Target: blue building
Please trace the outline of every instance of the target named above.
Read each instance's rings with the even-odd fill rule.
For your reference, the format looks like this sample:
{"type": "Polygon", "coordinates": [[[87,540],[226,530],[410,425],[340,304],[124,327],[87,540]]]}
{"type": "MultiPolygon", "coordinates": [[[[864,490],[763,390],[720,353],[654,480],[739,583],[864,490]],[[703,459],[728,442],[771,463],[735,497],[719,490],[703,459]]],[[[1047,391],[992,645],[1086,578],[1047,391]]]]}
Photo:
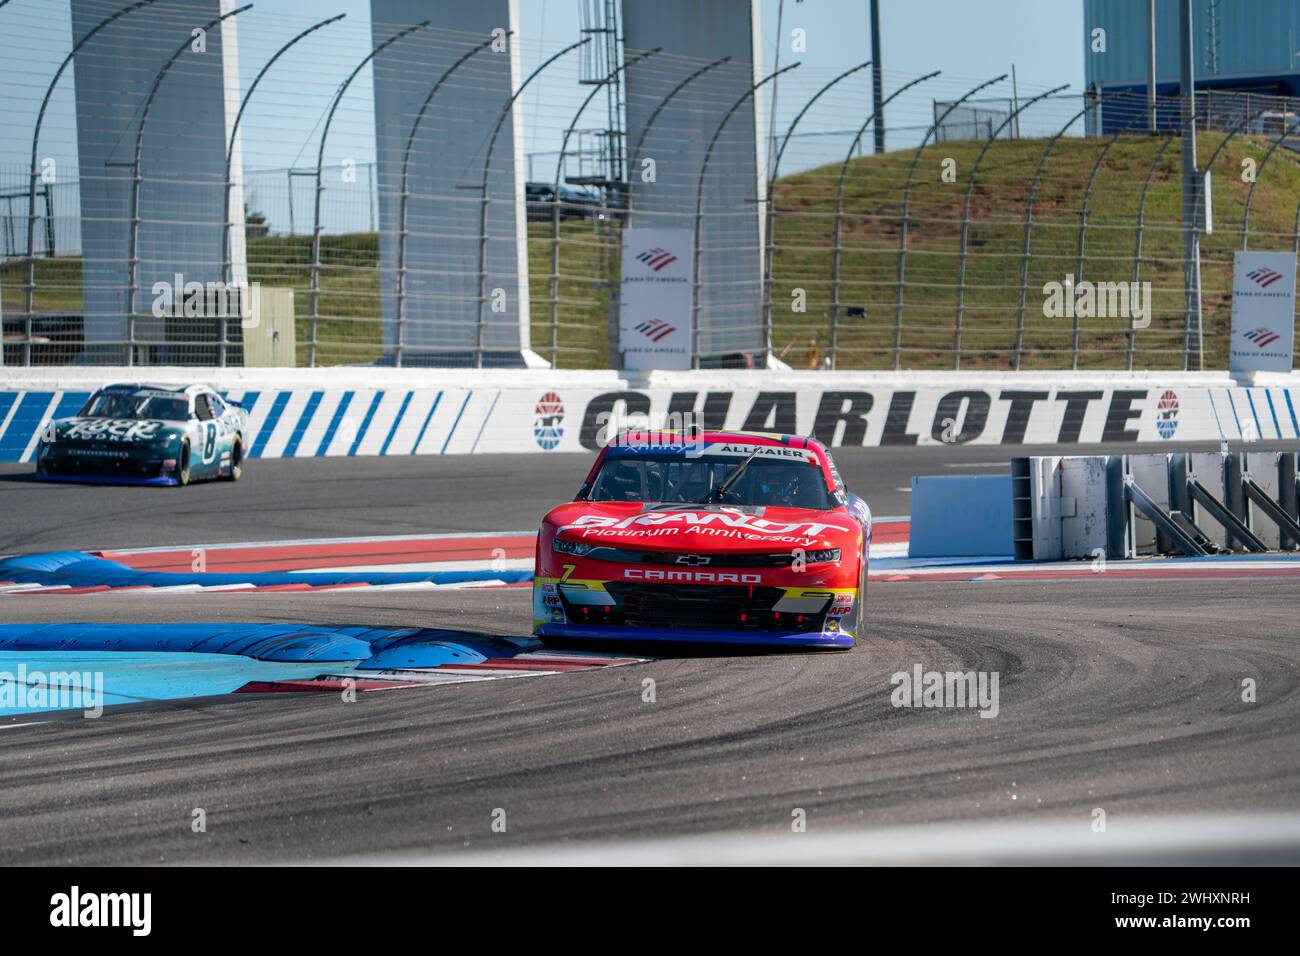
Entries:
{"type": "MultiPolygon", "coordinates": [[[[1254,132],[1267,133],[1281,126],[1287,112],[1298,108],[1279,98],[1300,96],[1300,0],[1193,0],[1193,41],[1196,90],[1206,94],[1198,104],[1198,114],[1220,127],[1246,121],[1254,132]]],[[[1085,73],[1088,88],[1103,95],[1102,128],[1106,132],[1131,126],[1145,128],[1147,116],[1139,104],[1146,96],[1148,63],[1148,17],[1146,0],[1083,0],[1085,73]],[[1104,30],[1104,49],[1098,49],[1096,30],[1104,30]]],[[[1184,0],[1156,0],[1156,85],[1158,98],[1179,93],[1179,9],[1184,0]]],[[[1177,107],[1161,105],[1158,119],[1160,127],[1177,127],[1177,107]]]]}

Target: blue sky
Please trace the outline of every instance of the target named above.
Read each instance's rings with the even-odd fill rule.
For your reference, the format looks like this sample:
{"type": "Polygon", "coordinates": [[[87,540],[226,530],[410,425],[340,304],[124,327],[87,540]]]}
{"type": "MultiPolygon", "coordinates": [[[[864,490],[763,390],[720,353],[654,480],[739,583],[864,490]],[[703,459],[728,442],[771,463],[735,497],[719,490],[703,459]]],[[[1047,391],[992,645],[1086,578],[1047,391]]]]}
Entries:
{"type": "MultiPolygon", "coordinates": [[[[952,96],[980,79],[1006,72],[1015,64],[1022,93],[1069,83],[1078,92],[1084,80],[1081,0],[882,0],[886,91],[914,75],[942,68],[943,78],[898,101],[890,116],[895,127],[921,122],[934,95],[952,96]]],[[[245,120],[245,163],[250,169],[304,165],[314,153],[316,128],[348,63],[361,59],[369,49],[369,5],[367,0],[255,0],[255,9],[241,16],[241,66],[245,87],[274,47],[313,21],[343,11],[348,19],[308,40],[281,61],[245,120]],[[320,69],[322,55],[339,75],[320,69]]],[[[763,60],[770,69],[780,42],[782,66],[797,57],[804,64],[777,87],[778,129],[825,78],[870,57],[870,36],[867,0],[762,0],[763,60]],[[806,52],[790,52],[791,30],[804,30],[806,52]]],[[[27,140],[43,88],[70,44],[67,0],[12,0],[0,9],[0,82],[9,94],[0,109],[0,171],[26,167],[27,140]]],[[[557,149],[563,127],[588,89],[576,85],[576,63],[555,69],[523,97],[525,151],[540,154],[557,149]]],[[[518,0],[520,41],[525,74],[545,56],[578,37],[578,0],[518,0]]],[[[349,157],[363,163],[374,157],[367,114],[371,93],[368,74],[353,84],[330,144],[331,158],[349,157]]],[[[802,129],[810,132],[855,126],[864,118],[869,79],[863,71],[826,100],[825,115],[811,115],[802,129]]],[[[54,99],[41,150],[63,163],[76,163],[70,72],[54,99]]],[[[891,148],[907,145],[908,133],[902,130],[891,138],[891,148]]]]}

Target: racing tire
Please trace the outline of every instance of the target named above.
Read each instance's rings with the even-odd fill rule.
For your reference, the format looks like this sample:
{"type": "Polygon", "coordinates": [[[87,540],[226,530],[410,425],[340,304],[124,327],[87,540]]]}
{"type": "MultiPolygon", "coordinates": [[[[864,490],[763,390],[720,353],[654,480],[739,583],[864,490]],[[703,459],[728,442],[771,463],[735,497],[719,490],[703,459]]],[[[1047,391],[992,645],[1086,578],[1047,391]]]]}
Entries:
{"type": "Polygon", "coordinates": [[[868,558],[864,554],[860,557],[859,574],[859,583],[854,624],[855,628],[854,641],[855,645],[861,643],[864,638],[864,632],[866,620],[866,614],[865,610],[868,579],[867,575],[868,563],[868,558]]]}
{"type": "Polygon", "coordinates": [[[236,436],[232,445],[230,460],[230,469],[229,474],[225,476],[225,480],[232,481],[238,481],[242,476],[243,451],[242,446],[242,440],[240,436],[236,436]]]}
{"type": "Polygon", "coordinates": [[[178,455],[176,477],[178,486],[185,486],[189,484],[191,475],[190,458],[190,446],[188,440],[182,442],[178,455]]]}

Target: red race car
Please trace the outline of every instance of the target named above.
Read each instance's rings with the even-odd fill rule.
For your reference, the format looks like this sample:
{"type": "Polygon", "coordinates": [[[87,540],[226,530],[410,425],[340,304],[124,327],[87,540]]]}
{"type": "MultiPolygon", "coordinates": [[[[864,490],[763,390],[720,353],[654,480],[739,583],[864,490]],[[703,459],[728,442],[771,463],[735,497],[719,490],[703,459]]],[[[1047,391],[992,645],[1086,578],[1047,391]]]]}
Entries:
{"type": "Polygon", "coordinates": [[[574,501],[554,508],[544,518],[538,538],[533,589],[534,634],[557,644],[583,640],[850,648],[862,632],[871,518],[867,504],[846,490],[825,446],[809,437],[712,430],[690,434],[644,431],[624,433],[602,450],[574,501]]]}

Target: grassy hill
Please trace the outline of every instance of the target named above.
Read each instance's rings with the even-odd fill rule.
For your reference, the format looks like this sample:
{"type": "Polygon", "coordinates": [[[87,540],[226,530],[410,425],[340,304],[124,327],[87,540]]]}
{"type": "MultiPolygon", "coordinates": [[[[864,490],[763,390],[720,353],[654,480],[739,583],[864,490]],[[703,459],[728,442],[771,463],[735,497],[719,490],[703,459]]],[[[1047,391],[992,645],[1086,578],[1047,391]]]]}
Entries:
{"type": "MultiPolygon", "coordinates": [[[[1043,285],[1072,273],[1080,280],[1133,281],[1139,205],[1148,171],[1156,164],[1146,201],[1139,280],[1152,283],[1152,326],[1135,332],[1132,343],[1136,368],[1182,368],[1183,331],[1179,163],[1179,142],[1163,137],[1061,139],[1042,166],[1034,196],[1029,266],[1023,280],[1023,368],[1069,368],[1074,331],[1072,320],[1043,316],[1043,285]],[[1081,208],[1093,166],[1097,169],[1089,199],[1082,270],[1079,263],[1081,208]]],[[[965,277],[959,281],[961,220],[969,177],[982,143],[941,143],[922,152],[911,194],[902,307],[901,365],[912,368],[953,368],[959,286],[964,304],[960,358],[962,368],[1008,368],[1021,319],[1021,266],[1028,201],[1045,140],[995,142],[983,159],[971,198],[965,277]],[[955,161],[955,182],[942,181],[943,161],[955,161]]],[[[844,184],[838,367],[890,368],[894,362],[902,199],[913,150],[853,160],[844,184]]],[[[773,349],[796,367],[825,356],[829,347],[837,164],[785,177],[776,186],[773,265],[773,349]],[[792,310],[794,290],[803,290],[806,311],[792,310]]],[[[1214,161],[1214,234],[1202,239],[1202,276],[1206,367],[1225,366],[1233,251],[1242,247],[1242,220],[1249,183],[1242,180],[1243,160],[1252,159],[1259,171],[1250,220],[1250,249],[1292,250],[1300,195],[1300,160],[1281,148],[1261,167],[1269,142],[1240,136],[1231,140],[1214,161]]],[[[617,233],[590,221],[562,224],[559,295],[560,366],[596,368],[608,365],[608,278],[619,274],[617,233]]],[[[321,309],[321,322],[319,363],[365,362],[380,354],[377,236],[373,234],[324,237],[321,309]]],[[[268,285],[296,288],[301,359],[308,334],[310,237],[266,237],[248,241],[250,278],[268,285]]],[[[534,349],[549,357],[550,224],[529,223],[530,286],[534,349]]],[[[1129,346],[1127,319],[1085,319],[1080,322],[1081,368],[1124,368],[1129,346]]],[[[57,258],[38,263],[39,310],[80,308],[80,262],[57,258]]],[[[21,309],[22,266],[11,262],[2,273],[6,311],[21,309]]],[[[1199,135],[1198,156],[1203,166],[1223,141],[1223,133],[1199,135]]]]}
{"type": "MultiPolygon", "coordinates": [[[[1148,171],[1155,165],[1147,198],[1139,280],[1152,283],[1152,326],[1134,333],[1135,368],[1182,368],[1183,319],[1180,142],[1137,137],[1060,140],[1043,166],[1035,195],[1025,294],[1022,368],[1069,368],[1073,321],[1043,316],[1043,284],[1073,275],[1093,281],[1133,281],[1139,206],[1148,171]],[[1080,212],[1089,177],[1102,151],[1089,202],[1082,269],[1079,262],[1080,212]]],[[[984,159],[973,191],[964,290],[961,367],[1007,367],[1019,320],[1026,209],[1044,141],[997,142],[984,159]]],[[[959,276],[961,217],[969,173],[981,146],[975,143],[950,143],[924,150],[912,194],[903,303],[902,365],[908,368],[952,368],[959,276]],[[943,159],[956,160],[956,183],[940,181],[943,159]]],[[[866,317],[842,320],[840,367],[890,367],[893,357],[901,203],[911,152],[855,161],[846,180],[841,302],[863,308],[866,317]]],[[[1213,234],[1202,238],[1202,280],[1206,367],[1224,367],[1230,314],[1232,253],[1242,245],[1242,222],[1249,183],[1242,181],[1243,159],[1253,159],[1259,174],[1250,217],[1250,249],[1292,250],[1300,185],[1300,164],[1294,154],[1279,148],[1262,168],[1268,142],[1236,136],[1218,154],[1213,166],[1213,234]]],[[[777,304],[774,339],[777,351],[802,337],[828,338],[835,170],[819,169],[781,180],[776,191],[776,208],[795,212],[777,219],[773,301],[777,304]],[[789,313],[790,290],[801,283],[809,285],[809,312],[801,317],[789,313]]],[[[1127,360],[1127,321],[1085,318],[1080,327],[1081,368],[1124,368],[1127,360]]],[[[1203,167],[1225,138],[1219,133],[1200,134],[1197,157],[1203,167]]]]}

